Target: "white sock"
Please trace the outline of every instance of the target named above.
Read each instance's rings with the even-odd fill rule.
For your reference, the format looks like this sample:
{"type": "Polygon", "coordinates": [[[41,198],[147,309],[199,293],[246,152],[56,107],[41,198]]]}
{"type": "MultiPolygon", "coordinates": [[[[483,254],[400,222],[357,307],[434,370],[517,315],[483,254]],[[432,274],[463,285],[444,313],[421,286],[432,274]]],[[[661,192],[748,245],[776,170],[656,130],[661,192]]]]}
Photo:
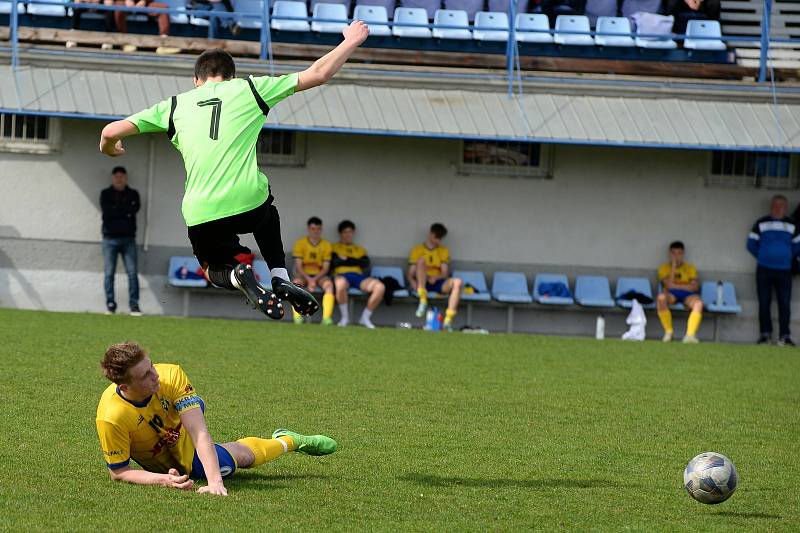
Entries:
{"type": "Polygon", "coordinates": [[[347,303],[342,303],[344,304],[339,304],[339,308],[341,316],[340,322],[339,323],[346,326],[349,322],[349,308],[347,303]]]}
{"type": "Polygon", "coordinates": [[[241,286],[235,276],[233,270],[231,270],[230,276],[230,280],[233,286],[238,289],[241,289],[241,286]]]}
{"type": "Polygon", "coordinates": [[[286,268],[273,268],[270,272],[272,278],[277,277],[285,281],[290,282],[290,279],[286,268]]]}
{"type": "Polygon", "coordinates": [[[368,309],[364,309],[359,322],[363,325],[371,329],[375,327],[372,323],[370,319],[371,319],[372,311],[368,309]]]}

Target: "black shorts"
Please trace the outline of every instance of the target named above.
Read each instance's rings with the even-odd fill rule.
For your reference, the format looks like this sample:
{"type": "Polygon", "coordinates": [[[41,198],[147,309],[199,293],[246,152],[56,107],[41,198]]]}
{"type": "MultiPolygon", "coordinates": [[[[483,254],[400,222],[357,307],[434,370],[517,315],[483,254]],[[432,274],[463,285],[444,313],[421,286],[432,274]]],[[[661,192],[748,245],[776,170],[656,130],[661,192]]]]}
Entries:
{"type": "Polygon", "coordinates": [[[239,235],[252,233],[265,259],[271,268],[282,267],[284,253],[280,233],[280,224],[277,210],[273,204],[273,198],[271,194],[264,203],[249,211],[228,217],[188,227],[188,236],[195,255],[203,267],[222,268],[232,268],[238,263],[236,256],[243,253],[248,254],[252,251],[240,243],[239,235]]]}

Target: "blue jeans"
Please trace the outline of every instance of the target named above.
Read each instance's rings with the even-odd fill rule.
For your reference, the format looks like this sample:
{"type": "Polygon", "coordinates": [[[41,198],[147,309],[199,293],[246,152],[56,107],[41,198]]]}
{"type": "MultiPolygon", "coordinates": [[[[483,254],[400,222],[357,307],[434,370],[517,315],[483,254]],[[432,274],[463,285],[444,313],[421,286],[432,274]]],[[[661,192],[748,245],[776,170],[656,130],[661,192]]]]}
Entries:
{"type": "Polygon", "coordinates": [[[114,280],[118,254],[122,255],[125,269],[128,275],[129,303],[131,308],[138,307],[139,299],[139,289],[137,267],[137,250],[135,239],[131,237],[108,238],[104,237],[102,243],[102,248],[104,260],[104,284],[107,306],[116,308],[114,288],[114,280]]]}

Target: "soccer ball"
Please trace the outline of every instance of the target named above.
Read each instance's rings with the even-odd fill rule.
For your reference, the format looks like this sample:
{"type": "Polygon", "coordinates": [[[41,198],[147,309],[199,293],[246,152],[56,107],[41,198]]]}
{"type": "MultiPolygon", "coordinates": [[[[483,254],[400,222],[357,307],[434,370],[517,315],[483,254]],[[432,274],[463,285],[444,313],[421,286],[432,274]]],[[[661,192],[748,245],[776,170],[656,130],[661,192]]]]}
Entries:
{"type": "Polygon", "coordinates": [[[687,465],[684,472],[684,486],[691,497],[704,504],[718,504],[728,499],[736,489],[738,481],[738,475],[734,464],[724,455],[714,452],[704,452],[693,458],[687,465]]]}

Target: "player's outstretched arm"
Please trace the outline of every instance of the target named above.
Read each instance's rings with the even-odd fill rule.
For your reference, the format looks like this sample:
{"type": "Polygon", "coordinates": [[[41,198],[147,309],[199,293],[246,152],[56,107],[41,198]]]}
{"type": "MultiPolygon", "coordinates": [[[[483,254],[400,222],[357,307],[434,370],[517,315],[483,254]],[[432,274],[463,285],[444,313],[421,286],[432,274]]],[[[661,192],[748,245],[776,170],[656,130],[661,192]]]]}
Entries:
{"type": "Polygon", "coordinates": [[[101,133],[101,138],[99,147],[101,152],[112,157],[123,155],[126,152],[122,146],[122,139],[130,136],[139,134],[139,130],[134,124],[127,120],[120,120],[108,124],[103,129],[101,133]]]}
{"type": "Polygon", "coordinates": [[[343,32],[344,40],[336,48],[319,59],[307,69],[299,73],[299,80],[295,91],[303,91],[323,84],[330,80],[341,68],[352,54],[366,39],[369,33],[368,26],[362,21],[353,21],[343,32]]]}
{"type": "Polygon", "coordinates": [[[110,477],[116,481],[123,481],[134,484],[147,485],[159,485],[184,490],[190,490],[193,486],[193,480],[189,479],[188,475],[180,475],[176,469],[170,469],[168,474],[160,474],[142,470],[137,470],[128,466],[113,470],[109,469],[110,477]]]}
{"type": "Polygon", "coordinates": [[[183,425],[186,429],[194,445],[205,472],[208,485],[201,488],[196,492],[227,496],[227,491],[223,483],[215,446],[208,432],[204,416],[200,408],[195,408],[181,413],[180,418],[183,425]]]}

